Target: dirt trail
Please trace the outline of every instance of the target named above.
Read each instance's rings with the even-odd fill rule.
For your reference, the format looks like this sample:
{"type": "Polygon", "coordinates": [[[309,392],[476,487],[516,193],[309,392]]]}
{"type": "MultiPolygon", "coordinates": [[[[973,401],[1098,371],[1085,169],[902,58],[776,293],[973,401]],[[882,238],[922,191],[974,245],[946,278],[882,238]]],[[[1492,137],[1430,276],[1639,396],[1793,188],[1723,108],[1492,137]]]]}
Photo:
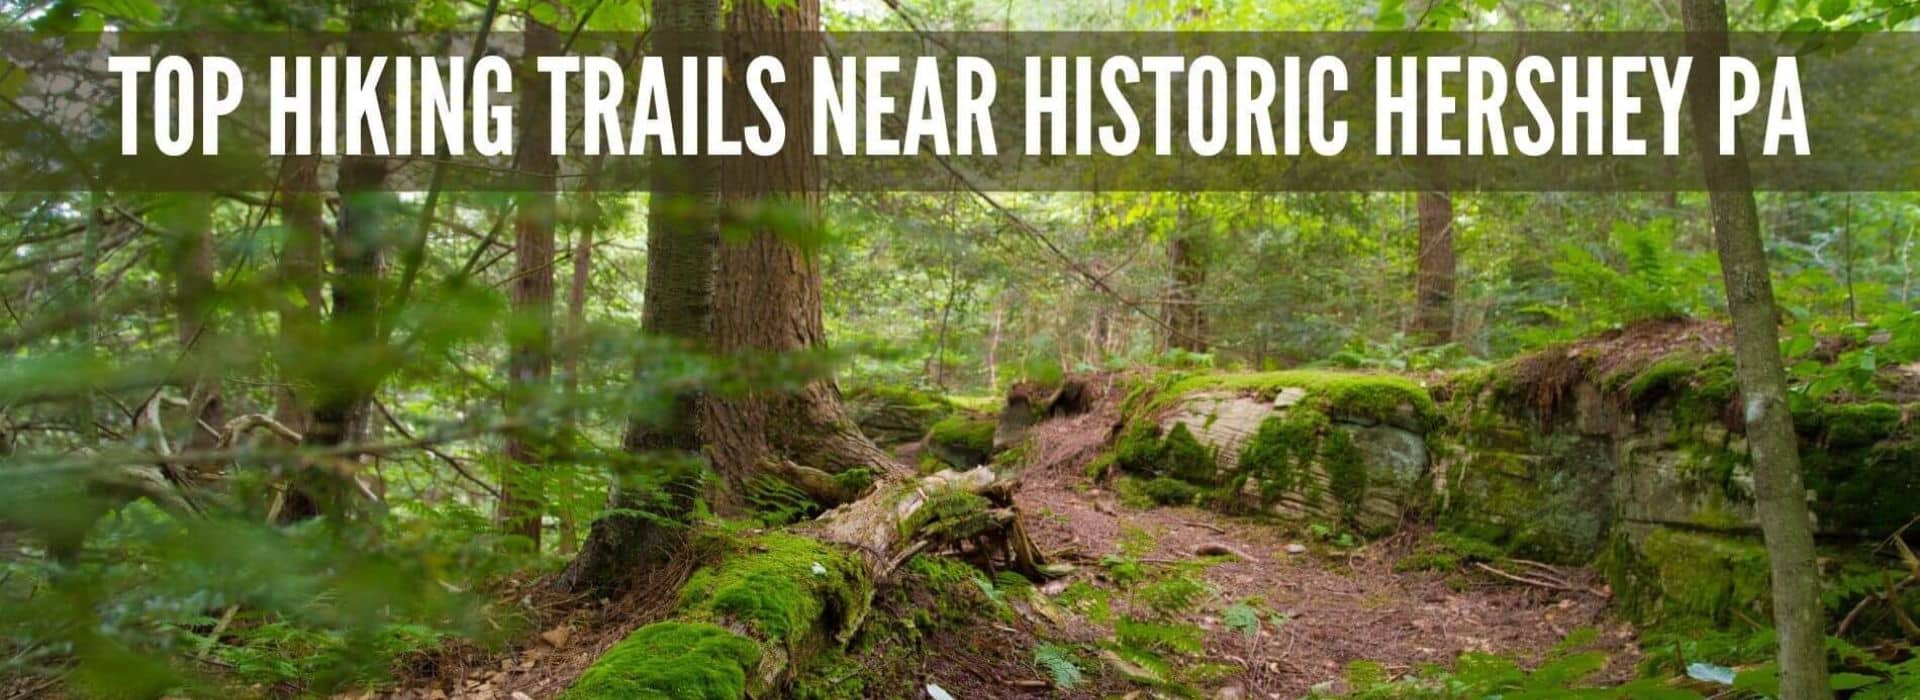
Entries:
{"type": "Polygon", "coordinates": [[[1415,529],[1347,551],[1316,544],[1310,536],[1279,525],[1226,516],[1195,508],[1128,508],[1112,490],[1090,484],[1083,470],[1098,455],[1115,420],[1110,404],[1091,413],[1034,427],[1031,465],[1023,474],[1017,498],[1043,551],[1056,552],[1083,564],[1070,579],[1102,584],[1098,559],[1121,552],[1123,540],[1152,538],[1153,548],[1141,561],[1187,562],[1203,551],[1233,551],[1248,558],[1205,567],[1200,574],[1216,591],[1210,603],[1201,604],[1186,620],[1208,630],[1206,661],[1241,667],[1220,686],[1221,697],[1297,698],[1319,683],[1340,680],[1349,661],[1374,660],[1392,674],[1426,663],[1451,665],[1462,651],[1476,651],[1530,658],[1551,648],[1575,628],[1596,627],[1602,634],[1594,647],[1613,655],[1613,674],[1625,674],[1637,658],[1632,627],[1610,619],[1604,586],[1592,571],[1566,571],[1571,582],[1596,593],[1558,591],[1456,573],[1394,570],[1394,563],[1417,547],[1426,534],[1415,529]],[[1264,623],[1256,641],[1226,629],[1219,618],[1225,604],[1256,597],[1288,619],[1276,629],[1264,623]]]}
{"type": "MultiPolygon", "coordinates": [[[[1220,698],[1299,698],[1317,686],[1337,689],[1349,662],[1369,659],[1396,676],[1424,664],[1452,665],[1462,652],[1479,651],[1533,660],[1577,628],[1594,627],[1602,633],[1592,648],[1612,656],[1608,677],[1626,678],[1638,659],[1632,627],[1611,618],[1603,584],[1591,570],[1563,570],[1576,591],[1549,590],[1467,572],[1395,571],[1395,563],[1418,548],[1428,534],[1418,527],[1349,550],[1335,547],[1300,528],[1186,507],[1130,508],[1108,484],[1087,478],[1086,465],[1104,450],[1116,420],[1117,400],[1102,398],[1085,414],[1051,420],[1032,427],[1016,498],[1034,542],[1057,561],[1076,564],[1072,575],[1037,588],[1060,612],[1063,589],[1078,582],[1111,594],[1115,613],[1129,611],[1131,588],[1115,583],[1101,558],[1123,554],[1159,573],[1202,559],[1201,553],[1232,552],[1239,557],[1191,568],[1211,591],[1167,622],[1195,625],[1205,632],[1203,653],[1179,657],[1179,665],[1215,664],[1220,670],[1198,689],[1220,698]],[[1255,639],[1227,627],[1222,615],[1227,605],[1257,599],[1265,617],[1280,614],[1281,624],[1263,621],[1255,639]]],[[[958,698],[1154,697],[1141,686],[1127,683],[1092,652],[1114,640],[1113,624],[1070,612],[1051,620],[1023,602],[1012,618],[932,631],[882,670],[883,647],[854,656],[867,697],[924,697],[925,683],[937,683],[958,698]],[[1034,647],[1048,641],[1077,644],[1088,680],[1072,690],[1051,688],[1034,661],[1034,647]]],[[[446,655],[420,671],[418,680],[387,698],[543,698],[555,695],[625,632],[657,616],[665,598],[640,594],[633,599],[584,605],[554,605],[541,628],[567,630],[557,639],[530,639],[512,651],[446,655]]]]}

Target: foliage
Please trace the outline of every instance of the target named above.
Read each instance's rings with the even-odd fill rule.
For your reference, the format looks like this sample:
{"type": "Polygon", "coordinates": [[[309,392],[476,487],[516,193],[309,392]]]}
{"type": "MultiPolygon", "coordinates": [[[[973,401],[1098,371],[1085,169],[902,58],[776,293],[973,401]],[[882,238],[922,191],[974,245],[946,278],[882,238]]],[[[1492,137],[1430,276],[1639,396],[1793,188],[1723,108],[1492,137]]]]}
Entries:
{"type": "Polygon", "coordinates": [[[1546,655],[1544,661],[1530,669],[1512,658],[1476,652],[1463,653],[1451,669],[1426,664],[1407,677],[1392,680],[1378,663],[1359,660],[1348,665],[1346,676],[1349,692],[1338,697],[1321,693],[1315,697],[1422,699],[1446,700],[1493,697],[1512,698],[1580,698],[1681,700],[1702,697],[1694,692],[1674,688],[1657,679],[1643,679],[1612,687],[1595,687],[1585,683],[1604,668],[1608,657],[1598,652],[1576,652],[1595,638],[1593,629],[1576,630],[1546,655]]]}
{"type": "Polygon", "coordinates": [[[1070,689],[1080,684],[1083,678],[1083,672],[1071,651],[1055,644],[1041,644],[1034,649],[1034,663],[1045,671],[1055,688],[1070,689]]]}
{"type": "Polygon", "coordinates": [[[1554,273],[1567,288],[1566,305],[1536,305],[1529,310],[1553,318],[1562,324],[1550,337],[1584,336],[1598,330],[1622,327],[1641,321],[1703,315],[1711,312],[1718,297],[1718,269],[1712,256],[1688,252],[1677,248],[1674,220],[1660,217],[1638,225],[1617,221],[1604,251],[1597,251],[1570,243],[1560,245],[1560,259],[1553,263],[1554,273]]]}

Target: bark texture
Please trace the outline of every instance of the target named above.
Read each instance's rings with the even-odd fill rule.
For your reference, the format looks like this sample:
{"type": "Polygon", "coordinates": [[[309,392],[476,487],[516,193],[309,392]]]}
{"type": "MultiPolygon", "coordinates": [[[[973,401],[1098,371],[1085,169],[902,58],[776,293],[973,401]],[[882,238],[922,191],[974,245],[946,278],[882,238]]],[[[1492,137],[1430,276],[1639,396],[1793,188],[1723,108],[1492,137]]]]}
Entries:
{"type": "Polygon", "coordinates": [[[1456,258],[1454,252],[1454,218],[1451,197],[1445,192],[1423,191],[1418,194],[1418,252],[1416,272],[1416,308],[1409,330],[1411,335],[1425,342],[1436,344],[1451,342],[1453,334],[1456,258]]]}
{"type": "MultiPolygon", "coordinates": [[[[1823,618],[1811,520],[1779,350],[1778,323],[1748,166],[1743,156],[1719,156],[1719,71],[1709,70],[1696,74],[1689,88],[1690,112],[1695,141],[1701,151],[1706,182],[1710,192],[1713,227],[1733,324],[1736,371],[1754,474],[1755,505],[1768,553],[1776,631],[1780,647],[1780,697],[1793,700],[1830,697],[1823,618]]],[[[1728,27],[1724,0],[1682,0],[1688,53],[1710,63],[1728,52],[1728,27]]]]}
{"type": "Polygon", "coordinates": [[[1172,281],[1163,311],[1167,334],[1166,342],[1167,348],[1205,354],[1209,349],[1207,319],[1201,302],[1202,288],[1206,282],[1207,258],[1204,238],[1191,230],[1191,194],[1181,194],[1178,206],[1176,230],[1166,246],[1172,273],[1172,281]]]}
{"type": "MultiPolygon", "coordinates": [[[[678,392],[663,420],[630,419],[623,436],[623,446],[650,479],[616,479],[609,490],[608,514],[594,522],[580,551],[558,582],[563,589],[611,594],[626,584],[635,572],[663,562],[684,546],[685,529],[633,513],[648,508],[667,511],[659,514],[673,520],[689,514],[698,495],[698,472],[687,458],[697,456],[702,444],[696,427],[701,399],[697,392],[678,392]],[[650,489],[665,489],[664,499],[648,499],[650,489]]],[[[711,158],[683,157],[658,161],[649,192],[646,284],[642,310],[642,331],[672,341],[684,352],[703,352],[710,346],[714,267],[719,235],[715,206],[719,175],[711,158]]],[[[677,56],[709,54],[718,47],[713,31],[720,27],[720,3],[715,0],[655,0],[652,10],[653,52],[664,57],[669,86],[679,86],[684,79],[677,56]]],[[[650,382],[644,362],[636,365],[635,382],[650,382]]]]}
{"type": "MultiPolygon", "coordinates": [[[[510,327],[508,415],[530,418],[522,423],[539,426],[540,422],[523,414],[539,410],[537,398],[550,381],[552,369],[555,230],[555,183],[558,159],[543,146],[548,140],[549,125],[546,119],[528,119],[522,129],[517,166],[526,183],[515,210],[514,273],[508,290],[514,318],[510,327]]],[[[539,428],[521,427],[507,433],[505,447],[508,474],[501,481],[497,517],[504,532],[526,538],[539,551],[544,501],[539,474],[551,449],[539,428]]],[[[557,53],[561,43],[556,29],[530,20],[523,35],[525,44],[523,62],[529,71],[538,56],[557,53]]],[[[520,114],[543,115],[548,109],[550,86],[546,81],[532,81],[521,87],[520,114]]]]}
{"type": "MultiPolygon", "coordinates": [[[[744,236],[720,245],[714,287],[713,347],[717,354],[749,357],[817,350],[825,346],[820,270],[813,246],[818,238],[818,165],[805,149],[788,149],[776,156],[730,158],[721,170],[721,192],[726,205],[742,222],[744,236]]],[[[736,488],[770,467],[792,473],[795,466],[834,474],[856,469],[890,472],[905,471],[859,431],[842,406],[832,379],[819,379],[793,391],[755,390],[743,395],[708,399],[701,425],[717,470],[736,488]]],[[[762,2],[737,4],[729,18],[730,56],[758,54],[788,56],[796,66],[813,53],[819,39],[819,0],[801,0],[775,9],[762,2]]],[[[788,133],[810,133],[810,82],[802,72],[774,88],[772,97],[789,121],[788,133]]],[[[744,94],[732,94],[728,115],[757,115],[744,94]]]]}
{"type": "MultiPolygon", "coordinates": [[[[384,341],[380,332],[381,282],[386,248],[390,245],[397,198],[386,186],[389,162],[379,156],[342,156],[337,180],[340,202],[332,244],[331,307],[321,345],[325,352],[312,357],[310,378],[314,386],[309,426],[302,439],[304,446],[332,447],[356,441],[364,428],[374,390],[384,373],[384,341]]],[[[280,522],[298,521],[338,510],[350,496],[356,463],[344,461],[330,466],[298,465],[275,517],[280,522]]],[[[396,26],[397,8],[381,3],[362,3],[351,6],[348,25],[354,31],[375,32],[396,26]]],[[[380,89],[384,93],[391,89],[390,80],[380,89]]],[[[348,47],[370,52],[370,46],[348,47]]]]}

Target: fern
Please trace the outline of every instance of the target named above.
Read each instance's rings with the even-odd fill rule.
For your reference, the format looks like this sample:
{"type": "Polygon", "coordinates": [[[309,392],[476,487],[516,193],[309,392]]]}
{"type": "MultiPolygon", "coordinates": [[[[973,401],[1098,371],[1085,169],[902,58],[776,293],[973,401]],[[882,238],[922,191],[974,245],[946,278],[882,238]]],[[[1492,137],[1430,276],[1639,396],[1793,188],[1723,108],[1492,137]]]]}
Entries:
{"type": "Polygon", "coordinates": [[[1083,679],[1083,672],[1068,649],[1052,644],[1042,644],[1035,648],[1034,655],[1035,663],[1045,671],[1056,688],[1067,689],[1078,685],[1083,679]]]}
{"type": "Polygon", "coordinates": [[[1237,602],[1230,606],[1224,611],[1223,620],[1228,629],[1242,634],[1250,640],[1257,636],[1260,628],[1260,619],[1259,610],[1245,602],[1237,602]]]}

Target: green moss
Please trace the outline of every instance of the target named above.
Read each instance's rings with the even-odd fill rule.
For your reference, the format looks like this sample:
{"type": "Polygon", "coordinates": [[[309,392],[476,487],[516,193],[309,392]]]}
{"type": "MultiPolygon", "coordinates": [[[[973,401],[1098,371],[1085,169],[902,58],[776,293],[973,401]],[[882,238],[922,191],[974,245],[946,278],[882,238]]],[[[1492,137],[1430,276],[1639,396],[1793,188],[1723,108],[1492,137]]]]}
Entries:
{"type": "Polygon", "coordinates": [[[1153,422],[1142,420],[1128,427],[1116,440],[1110,452],[1113,464],[1128,473],[1148,475],[1157,473],[1162,453],[1162,444],[1157,427],[1153,422]]]}
{"type": "Polygon", "coordinates": [[[955,414],[937,422],[929,429],[928,440],[936,444],[960,451],[984,456],[991,453],[996,422],[992,418],[959,414],[955,414]]]}
{"type": "Polygon", "coordinates": [[[1686,388],[1702,363],[1698,356],[1682,353],[1677,353],[1656,360],[1626,379],[1623,387],[1607,387],[1623,389],[1630,400],[1640,403],[1656,399],[1668,393],[1686,388]]]}
{"type": "Polygon", "coordinates": [[[1269,416],[1263,420],[1240,454],[1238,465],[1246,479],[1258,486],[1263,504],[1271,504],[1288,490],[1296,487],[1315,457],[1321,433],[1331,424],[1324,414],[1314,410],[1296,409],[1280,415],[1269,416]]]}
{"type": "Polygon", "coordinates": [[[817,540],[791,534],[772,532],[737,541],[735,551],[717,564],[697,571],[680,591],[680,608],[687,616],[746,622],[768,640],[796,644],[812,634],[829,632],[819,624],[833,625],[836,616],[863,606],[871,586],[860,563],[849,554],[817,540]]]}
{"type": "Polygon", "coordinates": [[[1191,505],[1202,492],[1201,488],[1185,481],[1170,477],[1157,477],[1146,482],[1140,487],[1144,495],[1155,504],[1176,506],[1183,505],[1191,505]]]}
{"type": "MultiPolygon", "coordinates": [[[[939,535],[946,538],[962,538],[981,532],[991,525],[987,519],[991,504],[982,495],[955,488],[942,488],[926,495],[927,501],[900,523],[901,534],[906,536],[925,535],[939,535]]],[[[917,492],[908,492],[901,497],[917,496],[917,492]]]]}
{"type": "Polygon", "coordinates": [[[566,700],[658,699],[663,700],[732,700],[745,697],[748,674],[759,661],[762,652],[756,643],[716,625],[703,623],[661,622],[642,627],[604,653],[561,697],[566,700]]]}
{"type": "Polygon", "coordinates": [[[1436,425],[1439,411],[1428,391],[1413,380],[1393,375],[1304,370],[1253,373],[1212,373],[1189,376],[1174,382],[1159,392],[1153,404],[1163,408],[1184,395],[1206,390],[1247,392],[1269,401],[1285,389],[1295,388],[1307,391],[1310,399],[1324,411],[1334,416],[1383,422],[1409,418],[1421,427],[1436,425]]]}
{"type": "Polygon", "coordinates": [[[1323,439],[1321,459],[1328,474],[1328,490],[1347,510],[1349,515],[1359,507],[1365,497],[1368,485],[1368,473],[1362,452],[1345,431],[1329,429],[1323,439]]]}
{"type": "Polygon", "coordinates": [[[1162,444],[1160,472],[1190,482],[1204,484],[1213,483],[1216,478],[1217,469],[1213,449],[1200,443],[1192,434],[1185,423],[1178,423],[1169,432],[1162,444]]]}
{"type": "Polygon", "coordinates": [[[837,487],[844,493],[858,493],[863,492],[875,482],[875,474],[872,470],[864,468],[856,468],[834,474],[832,478],[837,487]]]}
{"type": "Polygon", "coordinates": [[[1815,419],[1824,445],[1830,448],[1840,449],[1869,446],[1897,435],[1901,422],[1901,407],[1888,403],[1870,402],[1864,403],[1825,405],[1820,408],[1815,419]]]}
{"type": "Polygon", "coordinates": [[[1764,606],[1769,599],[1767,559],[1763,545],[1753,539],[1657,528],[1640,537],[1637,547],[1625,533],[1615,533],[1601,562],[1620,607],[1633,621],[1668,629],[1724,626],[1736,620],[1735,610],[1751,619],[1766,620],[1764,606]]]}

